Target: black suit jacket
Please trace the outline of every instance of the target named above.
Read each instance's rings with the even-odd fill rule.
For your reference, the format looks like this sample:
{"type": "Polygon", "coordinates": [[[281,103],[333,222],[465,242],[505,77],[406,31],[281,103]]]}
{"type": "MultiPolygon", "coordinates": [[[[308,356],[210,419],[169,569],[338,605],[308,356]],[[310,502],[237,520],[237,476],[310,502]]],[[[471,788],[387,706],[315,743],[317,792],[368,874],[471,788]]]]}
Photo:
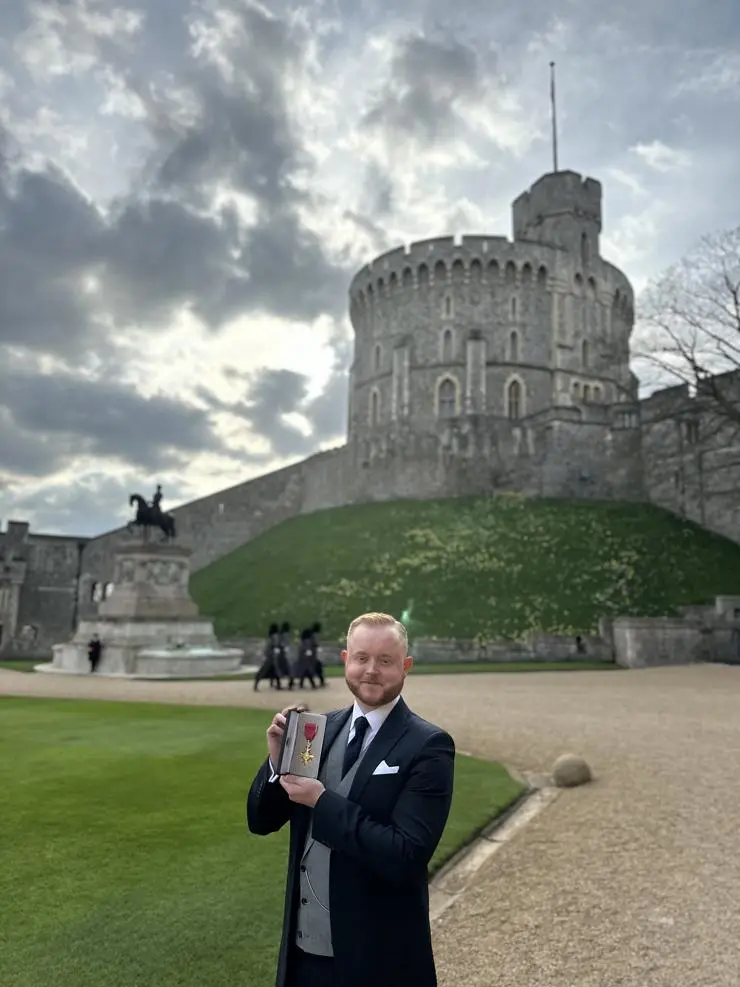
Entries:
{"type": "MultiPolygon", "coordinates": [[[[282,938],[276,982],[277,987],[291,987],[299,887],[299,866],[311,817],[314,838],[332,849],[330,869],[330,909],[333,949],[339,981],[358,987],[437,987],[431,940],[427,868],[446,825],[452,799],[455,749],[451,735],[413,713],[401,697],[384,722],[360,761],[348,798],[325,790],[313,810],[291,802],[279,782],[269,783],[271,772],[267,758],[253,781],[247,800],[247,823],[252,834],[269,835],[290,821],[290,845],[282,938]],[[381,760],[400,767],[396,774],[372,775],[381,760]]],[[[352,711],[351,706],[329,713],[321,761],[352,711]]]]}

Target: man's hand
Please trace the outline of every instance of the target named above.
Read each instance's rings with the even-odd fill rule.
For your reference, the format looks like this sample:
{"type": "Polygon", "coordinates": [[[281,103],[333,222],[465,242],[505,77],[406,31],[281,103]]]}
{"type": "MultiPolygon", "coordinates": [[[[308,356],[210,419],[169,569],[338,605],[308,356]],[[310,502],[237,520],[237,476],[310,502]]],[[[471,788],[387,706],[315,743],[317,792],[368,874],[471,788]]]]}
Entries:
{"type": "Polygon", "coordinates": [[[291,801],[313,808],[321,795],[325,790],[325,786],[318,780],[299,777],[294,775],[284,775],[280,777],[279,782],[288,794],[291,801]]]}
{"type": "Polygon", "coordinates": [[[308,710],[305,704],[294,704],[285,708],[280,712],[275,714],[271,723],[266,732],[269,757],[274,767],[277,769],[282,739],[286,722],[287,713],[292,710],[304,711],[308,710]]]}

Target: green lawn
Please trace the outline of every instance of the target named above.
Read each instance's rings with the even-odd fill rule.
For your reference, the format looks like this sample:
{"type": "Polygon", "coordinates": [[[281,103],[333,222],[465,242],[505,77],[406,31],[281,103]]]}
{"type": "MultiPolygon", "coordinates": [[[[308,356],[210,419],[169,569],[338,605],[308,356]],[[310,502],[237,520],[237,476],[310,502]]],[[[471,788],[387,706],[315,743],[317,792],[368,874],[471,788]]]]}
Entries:
{"type": "MultiPolygon", "coordinates": [[[[268,987],[273,981],[282,910],[288,832],[261,839],[248,833],[245,823],[245,797],[252,777],[263,756],[267,716],[263,711],[138,704],[0,698],[0,789],[3,793],[3,854],[0,872],[0,984],[4,987],[235,987],[268,987]]],[[[522,792],[521,786],[498,765],[458,755],[453,810],[432,867],[433,871],[522,792]]]]}
{"type": "Polygon", "coordinates": [[[512,496],[432,501],[400,501],[345,507],[287,520],[191,577],[192,594],[204,613],[213,616],[219,636],[263,636],[270,621],[289,620],[296,628],[321,619],[326,639],[341,640],[352,617],[369,609],[386,610],[400,617],[405,609],[411,609],[411,636],[515,638],[536,630],[571,635],[596,631],[600,615],[657,615],[673,613],[678,605],[707,602],[720,593],[740,593],[740,547],[651,505],[533,500],[512,496]]]}

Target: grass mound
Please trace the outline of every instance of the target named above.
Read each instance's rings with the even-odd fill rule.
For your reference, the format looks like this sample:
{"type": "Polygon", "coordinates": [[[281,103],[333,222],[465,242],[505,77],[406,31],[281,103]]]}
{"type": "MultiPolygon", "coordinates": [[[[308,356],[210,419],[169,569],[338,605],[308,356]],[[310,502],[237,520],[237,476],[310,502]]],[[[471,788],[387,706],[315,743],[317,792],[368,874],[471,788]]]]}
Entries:
{"type": "Polygon", "coordinates": [[[290,620],[294,627],[322,619],[325,639],[341,640],[351,618],[364,611],[378,608],[398,615],[410,609],[412,636],[518,638],[532,630],[571,635],[595,631],[600,615],[670,615],[678,605],[706,602],[719,593],[740,593],[740,546],[651,505],[533,500],[512,496],[481,498],[389,502],[340,508],[289,519],[192,576],[191,591],[203,612],[214,618],[218,635],[264,636],[270,621],[290,620]]]}
{"type": "MultiPolygon", "coordinates": [[[[245,798],[252,778],[265,756],[266,711],[102,702],[0,698],[0,786],[12,811],[4,815],[0,899],[3,905],[1,987],[48,987],[55,984],[82,987],[232,987],[237,984],[264,987],[273,984],[281,926],[289,831],[259,839],[248,832],[245,821],[245,798]]],[[[453,805],[445,832],[429,870],[434,871],[521,793],[522,788],[500,765],[457,754],[453,805]]]]}

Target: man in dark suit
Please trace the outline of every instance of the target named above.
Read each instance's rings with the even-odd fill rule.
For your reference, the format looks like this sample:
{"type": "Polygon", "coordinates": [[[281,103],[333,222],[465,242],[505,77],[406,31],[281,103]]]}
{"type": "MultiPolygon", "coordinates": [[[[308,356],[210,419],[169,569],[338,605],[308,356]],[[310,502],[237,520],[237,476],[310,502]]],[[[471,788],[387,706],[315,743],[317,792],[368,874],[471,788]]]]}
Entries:
{"type": "Polygon", "coordinates": [[[355,698],[354,705],[328,714],[318,780],[275,775],[286,711],[276,714],[267,732],[268,756],[254,779],[246,802],[249,831],[266,836],[290,821],[290,845],[282,937],[276,987],[436,987],[437,981],[431,941],[427,868],[446,825],[452,799],[455,749],[451,735],[413,713],[400,695],[413,659],[408,656],[405,626],[386,614],[366,614],[351,623],[342,657],[347,685],[355,698]]]}

